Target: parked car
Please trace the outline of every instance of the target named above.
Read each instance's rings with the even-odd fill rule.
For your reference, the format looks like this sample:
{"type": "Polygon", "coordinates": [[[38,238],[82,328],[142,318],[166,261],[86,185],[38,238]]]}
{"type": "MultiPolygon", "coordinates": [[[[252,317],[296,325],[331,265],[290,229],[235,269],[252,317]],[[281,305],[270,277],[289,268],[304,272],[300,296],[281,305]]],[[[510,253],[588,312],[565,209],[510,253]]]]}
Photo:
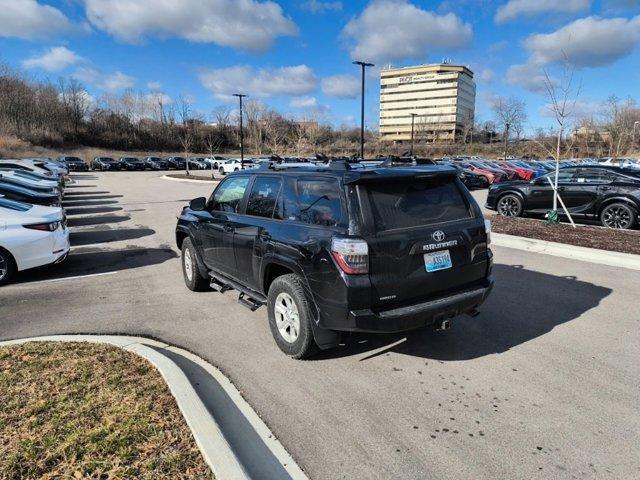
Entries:
{"type": "Polygon", "coordinates": [[[346,162],[332,162],[330,166],[276,167],[268,165],[231,174],[218,185],[209,200],[203,197],[194,199],[180,212],[176,228],[176,242],[181,251],[185,286],[195,291],[211,287],[221,291],[235,289],[240,292],[239,302],[253,310],[267,304],[269,324],[276,343],[283,352],[295,358],[305,358],[320,348],[329,348],[338,344],[341,332],[398,332],[433,325],[441,329],[449,328],[450,319],[462,313],[475,314],[493,286],[489,229],[476,202],[459,180],[455,169],[445,166],[410,168],[351,168],[346,162]]]}
{"type": "Polygon", "coordinates": [[[110,157],[95,157],[91,163],[92,170],[107,171],[112,171],[121,170],[121,164],[114,159],[110,157]]]}
{"type": "Polygon", "coordinates": [[[240,159],[230,159],[219,165],[218,172],[223,175],[244,169],[244,167],[240,159]]]}
{"type": "Polygon", "coordinates": [[[148,156],[143,159],[144,167],[154,170],[168,170],[168,165],[167,161],[160,157],[148,156]]]}
{"type": "Polygon", "coordinates": [[[60,176],[55,174],[49,170],[43,168],[36,165],[32,161],[13,159],[0,159],[0,168],[4,169],[19,170],[32,173],[37,174],[45,178],[49,178],[58,182],[60,181],[60,176]]]}
{"type": "Polygon", "coordinates": [[[166,159],[169,167],[171,168],[184,170],[186,167],[186,161],[184,157],[169,157],[166,159]]]}
{"type": "Polygon", "coordinates": [[[506,180],[507,176],[504,172],[500,172],[486,168],[482,168],[468,161],[456,161],[455,164],[460,166],[470,171],[487,179],[490,184],[501,182],[506,180]]]}
{"type": "MultiPolygon", "coordinates": [[[[586,167],[563,167],[559,170],[558,191],[568,210],[573,217],[599,220],[604,227],[626,229],[631,228],[637,223],[640,210],[640,175],[633,170],[616,167],[586,167]]],[[[548,179],[555,180],[555,171],[528,182],[511,182],[492,186],[489,191],[486,204],[487,208],[497,211],[500,215],[510,217],[520,216],[526,213],[543,214],[552,209],[554,193],[548,179]]],[[[558,210],[559,215],[564,215],[563,210],[558,210]]]]}
{"type": "Polygon", "coordinates": [[[69,171],[67,166],[57,161],[47,157],[40,157],[36,158],[29,158],[23,159],[23,161],[29,162],[38,167],[51,172],[55,175],[61,176],[68,175],[69,171]]]}
{"type": "Polygon", "coordinates": [[[58,161],[62,163],[66,166],[69,171],[88,171],[89,167],[87,163],[79,157],[69,156],[62,156],[58,158],[58,161]]]}
{"type": "Polygon", "coordinates": [[[28,188],[10,183],[4,182],[0,179],[0,196],[5,197],[8,199],[28,203],[47,206],[61,206],[61,201],[59,195],[55,194],[43,193],[32,190],[28,188]]]}
{"type": "Polygon", "coordinates": [[[0,249],[0,286],[9,283],[16,272],[40,266],[62,262],[68,254],[70,248],[69,237],[69,232],[63,210],[59,207],[43,207],[15,201],[0,197],[0,249]]]}
{"type": "Polygon", "coordinates": [[[19,186],[41,193],[58,196],[58,198],[62,199],[62,193],[57,185],[44,184],[40,181],[27,178],[17,175],[13,171],[8,172],[0,171],[0,182],[19,186]]]}
{"type": "Polygon", "coordinates": [[[227,157],[222,156],[218,155],[214,155],[209,157],[205,158],[205,162],[208,164],[209,168],[212,168],[217,171],[219,167],[220,163],[228,160],[227,157]]]}
{"type": "Polygon", "coordinates": [[[205,161],[204,157],[188,157],[187,162],[190,170],[191,169],[201,170],[205,169],[210,168],[206,162],[205,161]]]}
{"type": "Polygon", "coordinates": [[[121,170],[136,171],[141,171],[145,170],[145,164],[139,159],[135,157],[121,157],[118,162],[121,170]]]}

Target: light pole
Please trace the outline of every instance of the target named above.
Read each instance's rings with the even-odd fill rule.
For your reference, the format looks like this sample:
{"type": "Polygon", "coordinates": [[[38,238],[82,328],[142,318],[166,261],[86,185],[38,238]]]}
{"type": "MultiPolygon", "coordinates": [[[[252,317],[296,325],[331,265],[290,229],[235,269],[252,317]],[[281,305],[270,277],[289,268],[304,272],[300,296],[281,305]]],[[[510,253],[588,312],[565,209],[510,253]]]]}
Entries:
{"type": "Polygon", "coordinates": [[[247,96],[246,94],[241,94],[237,93],[232,95],[239,98],[240,118],[240,137],[241,159],[241,167],[244,163],[244,148],[243,125],[243,98],[247,96]]]}
{"type": "Polygon", "coordinates": [[[415,113],[410,113],[411,117],[411,154],[412,158],[414,154],[414,125],[415,117],[418,115],[415,113]]]}
{"type": "Polygon", "coordinates": [[[635,148],[636,144],[636,128],[639,124],[640,126],[640,121],[635,121],[633,125],[632,136],[632,148],[635,148]]]}
{"type": "Polygon", "coordinates": [[[360,158],[364,160],[364,114],[365,92],[365,68],[374,66],[374,64],[360,61],[354,61],[353,64],[361,66],[361,117],[360,154],[360,158]]]}
{"type": "Polygon", "coordinates": [[[507,158],[508,140],[508,138],[510,125],[509,121],[505,123],[504,146],[504,159],[506,162],[507,158]]]}

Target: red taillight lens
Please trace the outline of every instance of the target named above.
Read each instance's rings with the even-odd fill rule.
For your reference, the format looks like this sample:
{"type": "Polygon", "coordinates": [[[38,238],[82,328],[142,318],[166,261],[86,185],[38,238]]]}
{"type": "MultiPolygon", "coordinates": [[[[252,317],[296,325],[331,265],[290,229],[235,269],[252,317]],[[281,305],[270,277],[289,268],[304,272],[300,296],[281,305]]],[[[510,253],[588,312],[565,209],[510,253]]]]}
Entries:
{"type": "Polygon", "coordinates": [[[59,222],[53,222],[51,223],[45,223],[37,224],[23,225],[24,229],[25,228],[36,230],[52,232],[56,230],[58,228],[59,222]]]}
{"type": "Polygon", "coordinates": [[[347,274],[368,274],[368,244],[363,239],[345,238],[332,238],[331,252],[338,265],[343,272],[347,274]]]}

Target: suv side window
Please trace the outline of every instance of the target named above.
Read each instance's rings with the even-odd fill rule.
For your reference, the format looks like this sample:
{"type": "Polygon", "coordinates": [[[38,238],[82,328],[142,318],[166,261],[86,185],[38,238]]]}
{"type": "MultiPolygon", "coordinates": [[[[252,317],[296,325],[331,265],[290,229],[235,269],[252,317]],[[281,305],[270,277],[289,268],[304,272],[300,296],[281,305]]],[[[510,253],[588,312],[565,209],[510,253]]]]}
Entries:
{"type": "Polygon", "coordinates": [[[248,185],[249,180],[249,176],[243,176],[241,177],[231,178],[223,182],[214,193],[211,203],[211,211],[220,211],[232,213],[238,213],[239,207],[248,185]]]}
{"type": "Polygon", "coordinates": [[[294,219],[303,222],[315,225],[328,226],[335,226],[339,224],[342,218],[342,198],[338,182],[334,179],[326,178],[306,179],[302,178],[297,181],[297,203],[295,211],[290,211],[293,205],[285,200],[285,218],[294,219]]]}
{"type": "Polygon", "coordinates": [[[258,176],[255,180],[250,194],[248,200],[246,210],[246,214],[256,216],[268,218],[272,218],[280,190],[282,182],[279,177],[271,176],[258,176]]]}
{"type": "Polygon", "coordinates": [[[609,183],[613,180],[613,176],[610,172],[600,169],[582,169],[577,171],[576,178],[577,183],[609,183]]]}

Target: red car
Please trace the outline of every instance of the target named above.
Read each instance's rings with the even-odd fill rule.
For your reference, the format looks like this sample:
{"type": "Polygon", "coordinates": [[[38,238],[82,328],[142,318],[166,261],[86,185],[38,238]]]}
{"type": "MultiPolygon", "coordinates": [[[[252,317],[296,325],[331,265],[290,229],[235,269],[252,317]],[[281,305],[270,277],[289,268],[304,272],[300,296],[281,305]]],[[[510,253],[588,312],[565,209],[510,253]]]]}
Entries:
{"type": "Polygon", "coordinates": [[[466,161],[464,162],[459,162],[460,166],[469,169],[473,173],[481,176],[487,179],[490,184],[498,183],[507,179],[506,176],[497,172],[482,168],[471,163],[466,161]]]}
{"type": "Polygon", "coordinates": [[[535,177],[535,171],[528,169],[503,161],[497,161],[492,163],[501,169],[515,172],[520,180],[528,181],[535,177]]]}

